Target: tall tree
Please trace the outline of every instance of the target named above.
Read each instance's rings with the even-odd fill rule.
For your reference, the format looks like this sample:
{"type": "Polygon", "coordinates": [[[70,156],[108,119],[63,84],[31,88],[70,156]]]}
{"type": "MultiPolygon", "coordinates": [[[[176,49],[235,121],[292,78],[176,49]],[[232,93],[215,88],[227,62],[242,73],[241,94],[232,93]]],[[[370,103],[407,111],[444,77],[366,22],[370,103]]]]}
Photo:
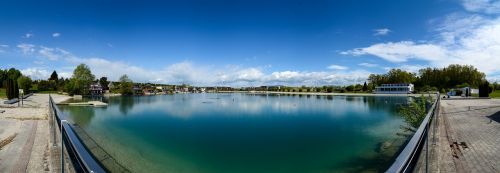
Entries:
{"type": "Polygon", "coordinates": [[[57,83],[58,79],[58,75],[56,71],[54,70],[49,79],[50,80],[56,81],[57,83]]]}
{"type": "Polygon", "coordinates": [[[109,89],[108,86],[110,82],[107,80],[107,77],[101,77],[99,80],[99,84],[104,88],[102,89],[107,90],[109,89]]]}
{"type": "Polygon", "coordinates": [[[368,89],[367,83],[365,81],[364,84],[362,88],[362,91],[367,91],[368,89]]]}
{"type": "Polygon", "coordinates": [[[7,79],[6,82],[6,94],[8,99],[18,98],[19,97],[19,93],[17,85],[17,81],[16,83],[13,79],[7,79]]]}
{"type": "Polygon", "coordinates": [[[132,80],[130,80],[126,74],[125,74],[121,76],[119,80],[120,84],[120,93],[123,95],[132,95],[134,94],[133,89],[133,84],[132,80]]]}
{"type": "Polygon", "coordinates": [[[22,75],[20,71],[14,68],[10,68],[7,72],[7,74],[8,78],[13,80],[16,81],[18,77],[19,78],[22,75]]]}
{"type": "Polygon", "coordinates": [[[70,80],[66,86],[66,90],[72,95],[88,95],[89,93],[89,88],[93,81],[94,81],[95,77],[91,72],[88,66],[84,64],[81,64],[76,67],[70,80]]]}

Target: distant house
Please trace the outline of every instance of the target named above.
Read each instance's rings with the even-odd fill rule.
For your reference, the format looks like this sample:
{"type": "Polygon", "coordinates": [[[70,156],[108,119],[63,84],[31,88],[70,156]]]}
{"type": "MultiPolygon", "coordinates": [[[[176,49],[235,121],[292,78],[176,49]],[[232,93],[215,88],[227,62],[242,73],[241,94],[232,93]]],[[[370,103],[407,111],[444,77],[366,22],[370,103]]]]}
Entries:
{"type": "Polygon", "coordinates": [[[144,94],[142,89],[143,88],[137,85],[134,85],[133,88],[134,95],[143,95],[144,94]]]}
{"type": "Polygon", "coordinates": [[[374,93],[377,94],[409,94],[414,92],[414,85],[412,84],[400,83],[402,84],[383,84],[380,86],[375,87],[374,93]]]}
{"type": "Polygon", "coordinates": [[[89,89],[90,93],[90,95],[94,96],[98,96],[103,94],[104,93],[103,88],[100,84],[101,83],[93,83],[95,84],[91,84],[89,89]]]}

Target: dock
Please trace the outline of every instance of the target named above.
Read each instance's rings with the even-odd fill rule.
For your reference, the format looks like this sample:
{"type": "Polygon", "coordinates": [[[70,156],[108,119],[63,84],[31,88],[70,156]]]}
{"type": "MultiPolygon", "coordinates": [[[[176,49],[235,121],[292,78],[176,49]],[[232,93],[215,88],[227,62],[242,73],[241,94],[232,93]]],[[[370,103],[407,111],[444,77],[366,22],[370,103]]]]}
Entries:
{"type": "Polygon", "coordinates": [[[500,172],[500,99],[490,99],[462,100],[455,99],[451,100],[441,100],[441,111],[431,126],[428,139],[429,145],[428,155],[426,158],[426,151],[425,146],[421,153],[418,163],[413,172],[453,172],[469,172],[496,173],[500,172]]]}
{"type": "Polygon", "coordinates": [[[85,102],[69,103],[61,103],[58,105],[62,105],[77,106],[86,106],[101,107],[105,107],[109,104],[103,102],[97,101],[87,101],[89,102],[85,102]]]}

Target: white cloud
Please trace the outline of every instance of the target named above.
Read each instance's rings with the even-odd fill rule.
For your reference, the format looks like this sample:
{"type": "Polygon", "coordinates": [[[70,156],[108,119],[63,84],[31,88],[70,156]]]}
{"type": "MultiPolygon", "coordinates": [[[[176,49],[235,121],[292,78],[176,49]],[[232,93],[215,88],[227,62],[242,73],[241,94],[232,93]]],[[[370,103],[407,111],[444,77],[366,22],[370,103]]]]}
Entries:
{"type": "Polygon", "coordinates": [[[17,46],[21,51],[23,54],[28,55],[29,55],[35,52],[35,46],[31,44],[22,43],[22,44],[17,45],[17,46]]]}
{"type": "Polygon", "coordinates": [[[58,48],[51,48],[43,46],[40,46],[40,48],[38,51],[39,55],[52,61],[58,60],[62,58],[70,59],[70,58],[74,57],[72,54],[62,49],[58,48]]]}
{"type": "Polygon", "coordinates": [[[4,44],[0,44],[0,53],[1,53],[5,52],[8,47],[9,49],[9,46],[4,44]]]}
{"type": "Polygon", "coordinates": [[[431,61],[435,60],[439,60],[447,57],[446,50],[441,47],[437,45],[431,44],[418,44],[411,41],[403,41],[399,42],[378,43],[364,48],[357,48],[352,50],[341,52],[341,54],[358,56],[363,55],[372,55],[377,56],[391,62],[405,62],[411,59],[419,59],[431,61]]]}
{"type": "MultiPolygon", "coordinates": [[[[30,51],[39,56],[44,57],[50,60],[58,60],[58,62],[69,64],[70,65],[57,71],[60,77],[71,77],[71,72],[78,64],[83,63],[89,66],[93,74],[97,77],[107,76],[108,79],[116,81],[121,75],[126,74],[136,82],[148,82],[178,84],[189,84],[201,86],[249,86],[272,85],[293,85],[297,86],[304,85],[346,85],[365,81],[370,72],[366,71],[344,71],[347,67],[335,65],[328,67],[337,70],[331,71],[320,71],[316,72],[298,71],[277,71],[266,73],[262,70],[269,67],[252,67],[244,68],[236,66],[228,66],[221,68],[196,64],[186,61],[172,64],[160,69],[155,69],[145,68],[120,61],[113,61],[97,57],[84,58],[76,56],[65,50],[58,48],[52,48],[43,46],[39,46],[39,51],[30,51]]],[[[23,70],[23,74],[29,75],[37,79],[42,79],[47,78],[51,71],[41,68],[30,68],[23,70]]],[[[33,49],[37,46],[33,45],[29,48],[33,49]]]]}
{"type": "Polygon", "coordinates": [[[333,64],[327,67],[328,69],[337,70],[345,70],[349,68],[345,66],[342,66],[333,64]]]}
{"type": "Polygon", "coordinates": [[[57,33],[53,33],[52,36],[52,37],[56,38],[61,36],[61,34],[56,32],[57,33]]]}
{"type": "Polygon", "coordinates": [[[370,67],[377,67],[378,65],[379,64],[367,63],[362,63],[358,64],[359,66],[370,67]]]}
{"type": "Polygon", "coordinates": [[[24,38],[29,38],[27,39],[34,37],[34,34],[30,33],[26,33],[23,37],[24,38]]]}
{"type": "Polygon", "coordinates": [[[496,14],[500,13],[500,1],[498,0],[463,0],[463,5],[466,10],[474,12],[478,12],[490,14],[496,14]]]}
{"type": "Polygon", "coordinates": [[[374,32],[376,32],[372,35],[377,36],[381,36],[389,34],[391,32],[392,32],[390,29],[386,28],[382,28],[378,29],[375,29],[374,32]]]}
{"type": "Polygon", "coordinates": [[[32,68],[29,68],[21,70],[21,73],[26,76],[28,76],[33,79],[37,80],[38,79],[47,79],[51,73],[47,70],[41,68],[37,68],[36,67],[32,68]]]}
{"type": "Polygon", "coordinates": [[[408,62],[410,60],[414,60],[427,62],[429,66],[442,67],[452,64],[463,64],[472,65],[489,75],[500,73],[500,57],[500,17],[482,16],[475,14],[470,14],[466,16],[455,14],[451,14],[444,19],[436,28],[436,35],[435,39],[430,40],[417,43],[412,41],[406,41],[379,43],[374,44],[367,47],[359,48],[341,52],[341,54],[354,56],[369,55],[375,56],[394,63],[408,62]]]}

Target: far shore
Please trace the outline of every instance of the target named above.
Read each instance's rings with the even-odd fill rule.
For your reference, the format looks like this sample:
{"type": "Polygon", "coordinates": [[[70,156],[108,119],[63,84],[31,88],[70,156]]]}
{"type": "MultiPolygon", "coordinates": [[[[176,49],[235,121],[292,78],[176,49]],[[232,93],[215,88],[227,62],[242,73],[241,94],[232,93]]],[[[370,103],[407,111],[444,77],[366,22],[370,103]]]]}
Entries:
{"type": "MultiPolygon", "coordinates": [[[[269,91],[219,91],[219,93],[241,93],[260,94],[285,94],[304,95],[312,95],[341,96],[391,96],[410,97],[418,97],[422,96],[422,94],[383,94],[363,93],[332,93],[312,92],[287,92],[269,91]]],[[[430,95],[433,96],[436,94],[432,93],[430,95]]],[[[423,95],[429,95],[428,94],[427,93],[423,95]]]]}

